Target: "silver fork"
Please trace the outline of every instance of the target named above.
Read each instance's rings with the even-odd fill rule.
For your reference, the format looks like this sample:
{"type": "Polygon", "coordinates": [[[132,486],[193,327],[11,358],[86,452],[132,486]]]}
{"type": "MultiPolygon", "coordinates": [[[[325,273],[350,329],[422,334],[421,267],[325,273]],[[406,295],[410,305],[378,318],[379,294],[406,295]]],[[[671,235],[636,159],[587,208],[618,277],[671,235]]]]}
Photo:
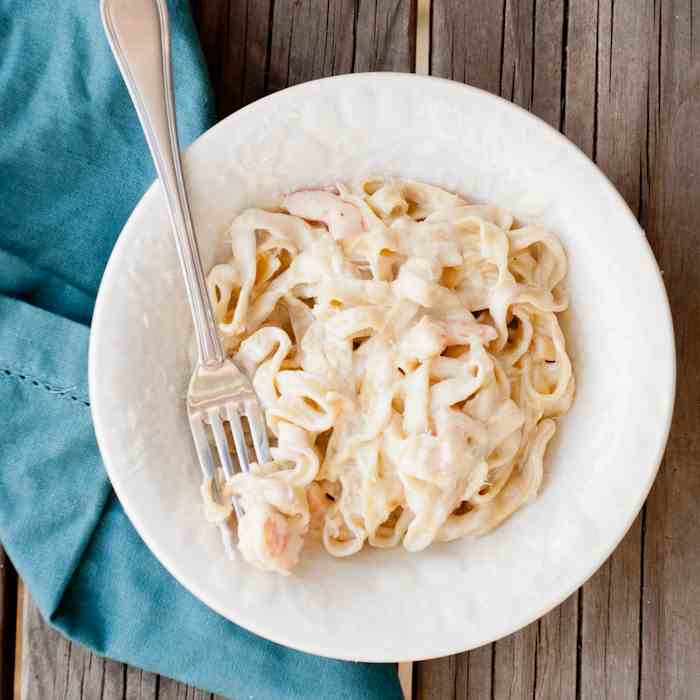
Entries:
{"type": "MultiPolygon", "coordinates": [[[[250,381],[226,355],[219,338],[206,286],[182,172],[172,84],[168,14],[166,0],[101,0],[102,19],[109,42],[136,109],[164,191],[193,318],[199,357],[188,388],[187,409],[191,431],[204,480],[211,480],[216,493],[217,460],[210,446],[209,431],[213,434],[217,457],[226,479],[231,479],[235,470],[224,426],[229,423],[240,468],[248,472],[250,462],[241,418],[247,418],[257,460],[262,463],[270,460],[270,453],[263,412],[250,381]]],[[[238,518],[242,516],[241,505],[236,498],[232,502],[238,518]]],[[[230,544],[227,530],[222,524],[222,534],[226,547],[230,544]]]]}

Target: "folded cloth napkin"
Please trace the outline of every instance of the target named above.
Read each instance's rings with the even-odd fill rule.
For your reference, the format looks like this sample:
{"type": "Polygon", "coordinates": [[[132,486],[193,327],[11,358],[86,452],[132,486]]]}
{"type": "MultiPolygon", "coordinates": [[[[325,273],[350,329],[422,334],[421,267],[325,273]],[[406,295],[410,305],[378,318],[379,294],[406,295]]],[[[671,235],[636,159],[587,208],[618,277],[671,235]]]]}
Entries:
{"type": "MultiPolygon", "coordinates": [[[[67,636],[102,654],[235,698],[363,698],[401,698],[394,666],[347,663],[303,654],[258,638],[214,613],[185,590],[160,565],[132,528],[111,488],[100,459],[91,424],[86,375],[89,324],[98,285],[111,248],[130,211],[155,176],[139,126],[102,32],[97,0],[0,0],[0,369],[0,539],[46,619],[67,636]]],[[[212,100],[187,3],[172,1],[171,14],[177,104],[183,143],[188,143],[212,122],[212,100]]]]}

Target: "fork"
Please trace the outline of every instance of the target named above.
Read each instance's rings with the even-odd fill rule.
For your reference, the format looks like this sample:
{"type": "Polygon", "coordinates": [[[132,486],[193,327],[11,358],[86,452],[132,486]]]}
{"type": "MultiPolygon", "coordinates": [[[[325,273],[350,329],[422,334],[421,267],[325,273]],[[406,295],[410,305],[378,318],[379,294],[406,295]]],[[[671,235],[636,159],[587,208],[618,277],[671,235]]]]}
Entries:
{"type": "MultiPolygon", "coordinates": [[[[186,403],[189,422],[196,451],[205,483],[211,482],[215,497],[221,500],[216,481],[217,459],[227,480],[234,475],[235,469],[224,425],[229,424],[240,469],[247,472],[251,466],[241,418],[247,418],[257,461],[261,463],[271,460],[263,413],[250,380],[227,356],[221,344],[208,295],[182,171],[173,92],[170,56],[170,35],[166,0],[101,0],[102,19],[110,46],[126,84],[140,121],[164,192],[193,319],[198,349],[198,360],[189,384],[186,403]],[[210,434],[216,449],[212,450],[210,434]]],[[[226,551],[231,554],[230,531],[225,523],[219,523],[226,551]]],[[[242,504],[234,497],[231,502],[238,519],[242,516],[242,504]]]]}

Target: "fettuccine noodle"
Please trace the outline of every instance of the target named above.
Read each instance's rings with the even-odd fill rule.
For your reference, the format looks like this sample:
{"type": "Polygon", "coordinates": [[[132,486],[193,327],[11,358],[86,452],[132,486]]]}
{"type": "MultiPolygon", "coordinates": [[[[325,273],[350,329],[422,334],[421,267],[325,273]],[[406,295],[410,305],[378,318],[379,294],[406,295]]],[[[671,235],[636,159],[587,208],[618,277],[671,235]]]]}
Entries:
{"type": "Polygon", "coordinates": [[[574,377],[557,316],[569,303],[562,285],[568,265],[559,239],[539,226],[516,226],[511,215],[493,206],[472,205],[442,189],[412,181],[378,178],[326,191],[301,191],[285,196],[280,211],[249,209],[236,218],[230,229],[232,257],[209,272],[208,285],[216,317],[227,351],[251,378],[262,404],[273,443],[273,461],[234,476],[224,490],[241,498],[245,514],[238,525],[240,549],[247,560],[263,569],[287,573],[296,565],[307,533],[318,533],[328,553],[340,557],[356,553],[367,543],[378,548],[402,545],[414,553],[433,543],[488,532],[536,494],[543,478],[543,456],[556,427],[553,419],[569,410],[574,391],[574,377]]]}

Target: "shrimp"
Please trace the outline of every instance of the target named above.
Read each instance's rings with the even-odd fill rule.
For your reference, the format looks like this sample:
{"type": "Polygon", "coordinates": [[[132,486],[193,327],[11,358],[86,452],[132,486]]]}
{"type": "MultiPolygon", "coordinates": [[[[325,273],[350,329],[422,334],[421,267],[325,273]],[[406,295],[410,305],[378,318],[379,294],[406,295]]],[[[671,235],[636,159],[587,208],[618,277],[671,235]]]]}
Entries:
{"type": "Polygon", "coordinates": [[[497,337],[496,331],[490,326],[478,323],[464,312],[461,317],[454,315],[444,320],[436,320],[428,316],[424,317],[406,333],[399,346],[400,361],[399,366],[410,369],[414,368],[417,362],[422,362],[431,357],[438,357],[448,346],[457,345],[467,345],[476,338],[482,343],[489,342],[497,337]]]}
{"type": "Polygon", "coordinates": [[[497,338],[497,331],[492,327],[486,324],[476,323],[473,318],[465,317],[460,318],[453,318],[442,321],[437,321],[436,324],[441,333],[441,338],[445,346],[467,344],[474,337],[478,338],[482,343],[487,343],[497,338]]]}
{"type": "Polygon", "coordinates": [[[322,190],[302,190],[290,194],[285,197],[283,205],[290,214],[312,221],[318,221],[324,223],[335,240],[342,240],[363,232],[363,222],[360,210],[355,206],[345,201],[338,196],[322,190]]]}
{"type": "Polygon", "coordinates": [[[287,575],[297,563],[303,544],[303,537],[296,519],[288,517],[267,504],[263,505],[256,503],[247,505],[246,511],[239,523],[239,547],[246,560],[262,569],[273,571],[287,575]]]}

